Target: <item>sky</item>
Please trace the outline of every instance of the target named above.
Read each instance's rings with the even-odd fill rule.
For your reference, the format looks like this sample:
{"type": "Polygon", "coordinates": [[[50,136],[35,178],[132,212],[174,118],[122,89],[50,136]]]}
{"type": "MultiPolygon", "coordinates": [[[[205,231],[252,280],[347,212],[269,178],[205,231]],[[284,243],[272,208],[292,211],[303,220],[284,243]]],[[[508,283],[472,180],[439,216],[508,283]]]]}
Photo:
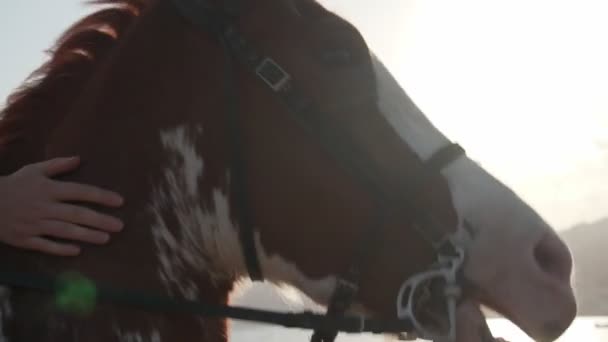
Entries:
{"type": "MultiPolygon", "coordinates": [[[[470,156],[521,196],[558,230],[608,216],[608,134],[608,44],[606,40],[608,29],[608,3],[604,0],[458,0],[320,0],[323,4],[352,22],[362,33],[370,47],[388,67],[409,95],[437,127],[451,139],[460,143],[470,156]]],[[[80,0],[21,0],[0,2],[0,103],[44,59],[44,51],[65,28],[91,9],[83,7],[80,0]]]]}

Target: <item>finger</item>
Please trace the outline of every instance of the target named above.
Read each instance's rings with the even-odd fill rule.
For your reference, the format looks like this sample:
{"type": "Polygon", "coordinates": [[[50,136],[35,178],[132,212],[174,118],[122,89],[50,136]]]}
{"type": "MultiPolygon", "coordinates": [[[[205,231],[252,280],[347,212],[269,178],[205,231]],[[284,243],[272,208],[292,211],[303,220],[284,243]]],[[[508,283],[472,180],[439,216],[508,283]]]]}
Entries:
{"type": "Polygon", "coordinates": [[[52,192],[55,198],[66,201],[77,201],[88,202],[113,207],[117,207],[122,205],[124,201],[122,197],[117,193],[96,187],[85,184],[72,183],[56,181],[52,183],[52,192]]]}
{"type": "Polygon", "coordinates": [[[57,204],[53,206],[48,218],[60,221],[64,221],[79,225],[98,229],[103,231],[112,232],[117,232],[123,229],[123,225],[122,221],[114,217],[97,212],[88,208],[74,205],[64,204],[57,204]]]}
{"type": "Polygon", "coordinates": [[[78,166],[80,162],[80,157],[75,157],[57,158],[48,160],[35,164],[45,175],[51,177],[63,173],[74,170],[78,166]]]}
{"type": "Polygon", "coordinates": [[[32,237],[25,241],[20,247],[27,249],[58,256],[75,256],[80,254],[80,247],[75,245],[57,242],[47,239],[39,237],[32,237]]]}
{"type": "Polygon", "coordinates": [[[41,233],[42,234],[63,239],[77,241],[86,242],[94,244],[104,244],[108,242],[110,238],[108,233],[88,228],[65,222],[53,221],[47,221],[42,228],[41,233]]]}

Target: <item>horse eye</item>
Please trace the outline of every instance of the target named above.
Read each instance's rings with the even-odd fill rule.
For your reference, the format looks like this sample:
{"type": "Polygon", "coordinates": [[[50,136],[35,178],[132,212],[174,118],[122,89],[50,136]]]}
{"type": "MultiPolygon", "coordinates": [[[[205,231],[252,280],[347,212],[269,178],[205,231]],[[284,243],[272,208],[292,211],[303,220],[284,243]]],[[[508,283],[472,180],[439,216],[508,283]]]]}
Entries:
{"type": "Polygon", "coordinates": [[[342,49],[338,49],[336,50],[332,50],[324,51],[321,56],[323,63],[327,64],[331,66],[344,66],[352,64],[353,60],[353,55],[350,50],[342,49]]]}

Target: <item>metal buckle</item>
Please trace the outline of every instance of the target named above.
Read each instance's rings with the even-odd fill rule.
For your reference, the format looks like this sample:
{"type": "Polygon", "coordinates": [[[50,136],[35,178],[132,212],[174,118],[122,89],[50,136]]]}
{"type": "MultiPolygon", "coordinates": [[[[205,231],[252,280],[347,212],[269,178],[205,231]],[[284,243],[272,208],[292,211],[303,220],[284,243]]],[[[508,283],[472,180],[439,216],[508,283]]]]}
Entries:
{"type": "Polygon", "coordinates": [[[291,77],[286,71],[281,68],[279,64],[269,57],[265,57],[258,65],[255,71],[258,76],[272,89],[276,92],[280,91],[288,86],[291,79],[291,77]]]}
{"type": "Polygon", "coordinates": [[[439,263],[441,264],[440,268],[431,270],[417,274],[405,281],[400,290],[397,299],[397,311],[399,319],[409,319],[413,324],[417,337],[422,339],[447,341],[454,342],[456,337],[456,303],[461,294],[461,288],[457,281],[457,273],[463,265],[465,255],[463,249],[456,247],[457,256],[440,257],[439,263]],[[443,278],[446,284],[443,293],[446,302],[449,328],[447,334],[437,334],[426,329],[417,319],[414,309],[414,295],[418,287],[425,282],[434,278],[443,278]],[[407,299],[406,305],[403,305],[405,299],[407,299]]]}

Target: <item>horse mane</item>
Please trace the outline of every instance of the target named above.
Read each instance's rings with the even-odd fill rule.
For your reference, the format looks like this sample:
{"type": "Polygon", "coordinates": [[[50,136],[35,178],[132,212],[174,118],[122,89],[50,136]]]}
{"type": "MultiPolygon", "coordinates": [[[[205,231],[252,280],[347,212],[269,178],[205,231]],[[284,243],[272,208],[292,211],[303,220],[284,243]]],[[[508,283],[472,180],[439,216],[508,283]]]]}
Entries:
{"type": "Polygon", "coordinates": [[[104,6],[101,9],[85,17],[67,29],[47,52],[50,56],[46,62],[32,73],[28,77],[7,99],[5,108],[0,111],[0,152],[4,152],[7,148],[18,141],[30,145],[46,141],[52,131],[68,112],[86,83],[121,39],[130,26],[135,22],[141,12],[155,0],[89,0],[87,4],[104,6]]]}

